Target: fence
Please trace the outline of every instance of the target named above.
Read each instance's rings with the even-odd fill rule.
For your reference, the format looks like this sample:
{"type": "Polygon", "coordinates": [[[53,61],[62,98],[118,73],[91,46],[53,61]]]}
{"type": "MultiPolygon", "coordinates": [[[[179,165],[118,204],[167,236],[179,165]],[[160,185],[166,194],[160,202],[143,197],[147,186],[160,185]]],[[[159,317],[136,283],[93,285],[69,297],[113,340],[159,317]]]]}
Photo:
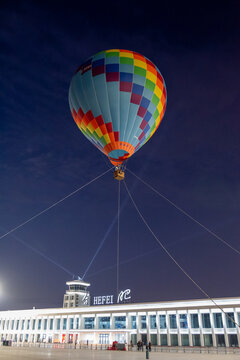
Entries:
{"type": "MultiPolygon", "coordinates": [[[[240,348],[218,347],[182,347],[160,346],[152,346],[151,352],[157,352],[180,353],[187,353],[224,354],[240,354],[240,348]]],[[[110,345],[106,344],[95,344],[97,345],[91,344],[90,345],[84,344],[64,344],[42,343],[12,342],[10,346],[17,347],[34,347],[47,348],[66,349],[87,350],[91,351],[98,350],[108,350],[110,345]]],[[[133,352],[137,351],[137,346],[130,347],[132,346],[127,346],[127,350],[133,352]]],[[[3,342],[1,341],[0,346],[3,346],[3,342]]],[[[143,350],[145,352],[145,346],[143,350]]]]}

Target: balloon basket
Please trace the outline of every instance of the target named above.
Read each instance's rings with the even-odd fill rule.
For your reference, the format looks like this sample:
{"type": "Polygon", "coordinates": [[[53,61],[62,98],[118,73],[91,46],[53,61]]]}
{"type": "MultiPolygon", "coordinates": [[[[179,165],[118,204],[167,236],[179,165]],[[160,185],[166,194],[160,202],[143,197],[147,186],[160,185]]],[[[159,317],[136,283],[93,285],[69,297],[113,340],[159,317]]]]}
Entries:
{"type": "Polygon", "coordinates": [[[114,179],[116,180],[120,180],[118,181],[124,180],[125,176],[125,175],[124,171],[120,169],[116,169],[114,172],[114,179]]]}

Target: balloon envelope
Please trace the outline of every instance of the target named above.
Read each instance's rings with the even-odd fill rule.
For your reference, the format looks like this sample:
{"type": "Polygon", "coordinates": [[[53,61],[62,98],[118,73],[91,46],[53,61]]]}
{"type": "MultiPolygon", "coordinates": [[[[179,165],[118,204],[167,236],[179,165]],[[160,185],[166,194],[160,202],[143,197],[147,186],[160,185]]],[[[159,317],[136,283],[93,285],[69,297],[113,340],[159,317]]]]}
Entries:
{"type": "Polygon", "coordinates": [[[79,128],[86,137],[100,150],[106,155],[115,166],[120,165],[127,159],[143,146],[156,131],[164,115],[166,104],[166,88],[164,80],[159,70],[150,60],[136,52],[126,50],[114,49],[99,52],[90,58],[78,68],[71,81],[69,92],[69,102],[72,115],[79,128]]]}

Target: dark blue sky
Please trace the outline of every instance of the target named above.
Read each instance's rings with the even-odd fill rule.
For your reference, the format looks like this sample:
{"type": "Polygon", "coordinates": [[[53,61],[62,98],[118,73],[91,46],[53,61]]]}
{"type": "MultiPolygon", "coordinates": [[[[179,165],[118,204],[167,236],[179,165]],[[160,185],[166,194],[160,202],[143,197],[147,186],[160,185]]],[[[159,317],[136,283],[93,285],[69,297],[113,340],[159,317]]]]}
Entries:
{"type": "MultiPolygon", "coordinates": [[[[160,1],[155,5],[141,6],[139,2],[101,3],[94,5],[70,1],[1,1],[0,8],[0,200],[0,230],[2,234],[14,227],[108,169],[106,158],[84,138],[71,117],[68,102],[68,87],[75,70],[86,58],[99,51],[111,48],[130,49],[141,53],[153,61],[161,71],[167,86],[168,102],[165,116],[158,130],[152,138],[128,163],[129,168],[239,250],[240,173],[239,168],[240,149],[239,132],[240,29],[239,25],[240,7],[238,2],[230,1],[222,5],[218,2],[205,5],[201,2],[189,4],[160,1]]],[[[0,283],[3,291],[0,297],[0,309],[61,306],[65,283],[71,276],[32,250],[39,251],[80,277],[84,272],[117,212],[117,183],[109,173],[74,196],[35,220],[0,241],[0,283]],[[28,245],[17,241],[16,236],[28,245]]],[[[156,234],[182,265],[212,297],[240,296],[237,277],[239,273],[239,256],[166,203],[128,173],[126,181],[138,206],[156,234]]],[[[121,213],[120,243],[120,289],[131,287],[134,301],[150,301],[195,298],[203,296],[184,276],[160,248],[139,218],[129,200],[121,213]]],[[[115,224],[85,279],[92,283],[92,295],[114,294],[116,289],[116,245],[117,229],[115,224]]],[[[122,203],[128,195],[122,185],[122,203]]]]}

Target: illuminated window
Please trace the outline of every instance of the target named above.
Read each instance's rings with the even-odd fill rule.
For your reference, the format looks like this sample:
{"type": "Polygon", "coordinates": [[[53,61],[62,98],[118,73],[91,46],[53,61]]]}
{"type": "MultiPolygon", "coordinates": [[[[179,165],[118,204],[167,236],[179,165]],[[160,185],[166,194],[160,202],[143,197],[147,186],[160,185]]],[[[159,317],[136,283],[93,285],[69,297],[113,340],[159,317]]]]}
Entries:
{"type": "Polygon", "coordinates": [[[69,326],[70,330],[73,330],[74,326],[74,318],[70,318],[70,322],[69,326]]]}
{"type": "Polygon", "coordinates": [[[147,327],[146,317],[147,316],[143,315],[141,317],[141,329],[146,329],[147,327]]]}
{"type": "Polygon", "coordinates": [[[205,328],[211,328],[210,315],[209,313],[203,313],[202,316],[202,327],[205,328]]]}
{"type": "Polygon", "coordinates": [[[215,328],[223,328],[222,318],[222,314],[220,313],[215,313],[213,314],[214,318],[214,324],[215,328]]]}
{"type": "MultiPolygon", "coordinates": [[[[169,314],[170,328],[172,329],[176,329],[177,327],[176,315],[175,314],[171,314],[170,316],[169,314]]],[[[172,346],[172,341],[171,344],[172,346]]]]}
{"type": "Polygon", "coordinates": [[[156,329],[157,328],[156,321],[156,315],[150,315],[150,328],[152,329],[156,329]]]}
{"type": "Polygon", "coordinates": [[[63,330],[66,330],[67,324],[67,318],[64,318],[63,321],[63,330]]]}
{"type": "Polygon", "coordinates": [[[226,318],[226,327],[229,328],[235,328],[236,326],[234,322],[234,313],[233,312],[229,312],[225,314],[226,318]],[[233,320],[231,320],[232,318],[233,320]]]}
{"type": "Polygon", "coordinates": [[[192,314],[190,315],[191,317],[191,328],[199,328],[198,314],[192,314]]]}
{"type": "Polygon", "coordinates": [[[179,318],[180,324],[180,328],[186,328],[184,329],[188,328],[187,315],[188,314],[180,314],[179,318]]]}
{"type": "Polygon", "coordinates": [[[126,317],[124,316],[117,316],[119,317],[115,317],[115,329],[120,329],[118,328],[125,329],[126,327],[126,317]]]}
{"type": "Polygon", "coordinates": [[[136,316],[131,316],[131,327],[132,329],[136,329],[136,316]]]}
{"type": "Polygon", "coordinates": [[[87,329],[94,329],[94,317],[86,317],[88,318],[84,318],[84,328],[87,329]]]}
{"type": "Polygon", "coordinates": [[[57,319],[56,320],[56,326],[57,330],[60,330],[60,323],[61,319],[59,318],[57,319]]]}
{"type": "Polygon", "coordinates": [[[110,329],[110,317],[100,317],[99,320],[99,329],[110,329]]]}
{"type": "Polygon", "coordinates": [[[160,325],[160,329],[166,329],[166,315],[160,315],[159,317],[160,325]]]}

